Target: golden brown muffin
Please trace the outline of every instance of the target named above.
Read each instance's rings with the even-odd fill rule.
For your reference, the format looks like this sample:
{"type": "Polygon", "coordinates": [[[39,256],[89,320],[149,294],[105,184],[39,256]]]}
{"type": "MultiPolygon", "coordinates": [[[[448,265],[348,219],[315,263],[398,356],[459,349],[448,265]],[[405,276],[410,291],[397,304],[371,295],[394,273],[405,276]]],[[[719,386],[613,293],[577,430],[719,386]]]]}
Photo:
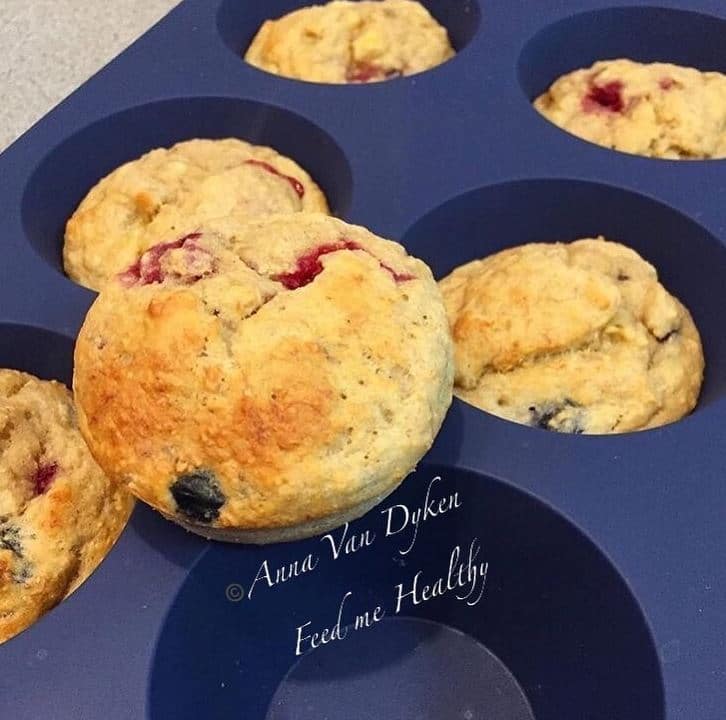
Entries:
{"type": "Polygon", "coordinates": [[[151,249],[129,270],[103,289],[87,316],[76,345],[74,383],[82,431],[100,466],[165,515],[206,536],[237,541],[269,542],[313,535],[364,513],[395,488],[430,447],[450,403],[453,378],[452,348],[442,298],[427,266],[406,254],[401,246],[326,215],[273,216],[245,222],[229,219],[209,222],[192,235],[151,249]]]}
{"type": "Polygon", "coordinates": [[[377,82],[404,75],[412,75],[432,68],[448,60],[455,54],[446,32],[420,3],[410,0],[335,0],[324,5],[301,8],[278,19],[265,22],[253,40],[244,57],[247,62],[263,70],[282,76],[315,82],[336,84],[377,82]]]}
{"type": "Polygon", "coordinates": [[[699,334],[687,309],[661,286],[654,268],[628,247],[601,239],[583,239],[572,243],[531,244],[513,248],[461,266],[440,282],[454,338],[456,369],[456,394],[467,402],[503,418],[549,430],[577,433],[617,433],[655,427],[680,419],[695,407],[703,378],[704,360],[699,334]]]}
{"type": "Polygon", "coordinates": [[[705,159],[726,157],[726,75],[663,63],[643,64],[624,59],[596,62],[591,68],[578,70],[561,77],[534,104],[535,108],[553,123],[576,136],[602,146],[629,153],[663,159],[705,159]]]}
{"type": "Polygon", "coordinates": [[[123,489],[110,482],[93,460],[78,430],[70,392],[60,383],[43,381],[26,374],[10,370],[0,370],[0,643],[21,632],[80,585],[104,558],[125,526],[133,506],[133,498],[123,489]]]}
{"type": "Polygon", "coordinates": [[[176,233],[181,228],[229,214],[255,216],[277,213],[312,212],[328,213],[328,205],[322,192],[305,170],[290,159],[267,147],[253,145],[237,139],[212,140],[196,139],[179,143],[168,149],[157,149],[116,169],[92,188],[67,223],[63,255],[65,270],[72,279],[97,291],[110,278],[137,260],[146,249],[176,233]]]}

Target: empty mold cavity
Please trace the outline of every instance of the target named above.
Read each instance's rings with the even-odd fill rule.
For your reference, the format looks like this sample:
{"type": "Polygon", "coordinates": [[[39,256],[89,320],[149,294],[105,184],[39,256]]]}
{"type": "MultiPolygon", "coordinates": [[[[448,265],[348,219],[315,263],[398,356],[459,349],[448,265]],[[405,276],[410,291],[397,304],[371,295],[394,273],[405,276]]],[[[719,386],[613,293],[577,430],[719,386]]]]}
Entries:
{"type": "MultiPolygon", "coordinates": [[[[321,0],[316,3],[299,0],[272,0],[262,3],[246,3],[239,0],[223,0],[217,15],[218,30],[224,42],[234,54],[241,59],[261,26],[266,21],[278,18],[295,10],[315,4],[326,4],[321,0]]],[[[447,29],[451,43],[457,53],[463,50],[473,38],[479,29],[481,14],[477,0],[424,0],[420,3],[425,6],[436,20],[447,29]]]]}
{"type": "Polygon", "coordinates": [[[19,370],[36,376],[44,380],[58,380],[70,387],[72,380],[74,341],[70,338],[46,329],[31,326],[12,324],[0,324],[0,368],[19,370]]]}
{"type": "Polygon", "coordinates": [[[481,643],[471,636],[444,624],[418,618],[386,617],[369,631],[353,633],[344,646],[329,645],[302,657],[279,686],[270,704],[265,720],[289,720],[290,707],[296,708],[295,720],[318,720],[322,717],[344,717],[348,720],[362,720],[391,717],[391,706],[396,707],[396,720],[407,720],[485,717],[489,720],[534,720],[526,695],[506,666],[481,643]],[[436,677],[446,678],[446,682],[431,682],[436,677]],[[477,714],[483,709],[487,710],[485,715],[477,714]]]}
{"type": "Polygon", "coordinates": [[[327,196],[332,212],[339,215],[346,212],[351,198],[352,179],[350,166],[342,150],[329,135],[307,119],[281,108],[255,101],[223,97],[199,97],[166,100],[129,108],[93,123],[75,133],[49,153],[34,171],[26,187],[21,208],[23,223],[29,241],[42,258],[62,272],[62,249],[65,224],[87,192],[103,177],[120,165],[158,147],[168,147],[180,141],[195,138],[238,138],[255,144],[266,145],[291,158],[308,171],[327,196]]]}
{"type": "Polygon", "coordinates": [[[407,231],[402,241],[408,250],[431,265],[437,279],[441,279],[461,264],[490,255],[506,248],[532,242],[572,241],[581,238],[602,236],[631,247],[655,267],[663,285],[691,311],[702,338],[706,362],[705,380],[696,412],[726,394],[726,335],[723,331],[723,319],[726,315],[726,295],[723,291],[723,280],[726,275],[726,247],[700,225],[676,210],[649,197],[609,185],[569,179],[537,179],[487,186],[453,198],[424,216],[407,231]]]}
{"type": "Polygon", "coordinates": [[[521,85],[528,99],[532,101],[549,87],[560,76],[574,70],[588,67],[598,60],[625,58],[640,62],[664,62],[693,67],[703,71],[715,71],[726,72],[726,20],[690,11],[658,7],[619,7],[576,14],[561,20],[540,31],[525,46],[520,56],[518,70],[521,85]]]}
{"type": "MultiPolygon", "coordinates": [[[[329,541],[318,537],[295,544],[256,547],[213,545],[195,566],[175,599],[161,631],[152,666],[148,704],[150,718],[235,716],[242,707],[246,718],[310,720],[324,718],[417,720],[421,718],[515,720],[664,718],[662,681],[656,651],[643,613],[622,577],[599,549],[568,520],[525,493],[486,476],[454,468],[423,464],[389,499],[347,528],[348,539],[368,532],[371,543],[333,560],[329,541]],[[402,506],[414,512],[424,501],[428,489],[433,500],[455,496],[459,507],[420,524],[412,550],[413,526],[387,537],[388,512],[393,512],[391,529],[400,529],[405,517],[402,506]],[[340,617],[339,634],[313,650],[311,636],[335,625],[340,617]],[[267,567],[275,583],[254,581],[267,567]],[[310,555],[308,570],[302,571],[302,559],[310,555]],[[438,595],[430,589],[443,577],[438,595]],[[287,580],[280,581],[279,568],[285,568],[287,580]],[[409,596],[416,576],[418,593],[409,596]],[[289,571],[296,560],[298,573],[289,571]]],[[[342,528],[333,533],[336,543],[344,532],[342,528]]]]}

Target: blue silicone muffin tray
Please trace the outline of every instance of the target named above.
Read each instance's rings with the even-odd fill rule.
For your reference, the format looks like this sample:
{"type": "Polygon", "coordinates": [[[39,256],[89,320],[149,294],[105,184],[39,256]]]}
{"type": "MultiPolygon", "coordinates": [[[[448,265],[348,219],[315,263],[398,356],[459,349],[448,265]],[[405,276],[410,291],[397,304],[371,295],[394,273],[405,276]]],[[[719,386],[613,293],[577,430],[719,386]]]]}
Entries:
{"type": "Polygon", "coordinates": [[[0,648],[0,717],[16,720],[243,718],[251,720],[391,719],[586,720],[724,720],[726,716],[726,492],[723,454],[726,437],[726,161],[662,162],[613,152],[571,137],[538,116],[529,103],[560,74],[608,57],[659,60],[726,72],[726,8],[722,0],[660,1],[658,8],[626,0],[432,0],[424,3],[448,29],[458,55],[429,73],[367,86],[323,86],[276,77],[246,65],[240,55],[262,22],[305,4],[298,0],[188,0],[28,132],[0,157],[0,198],[4,255],[0,268],[0,364],[71,382],[74,337],[94,296],[62,275],[61,252],[64,223],[88,189],[114,167],[148,150],[193,137],[237,137],[275,147],[307,168],[325,190],[336,214],[401,242],[442,276],[462,262],[528,241],[567,240],[600,234],[631,245],[658,268],[665,285],[691,309],[703,338],[708,368],[700,404],[690,417],[660,429],[617,436],[567,436],[512,424],[455,400],[434,449],[394,495],[367,516],[325,537],[265,548],[206,543],[140,505],[114,550],[82,588],[38,623],[0,648]]]}

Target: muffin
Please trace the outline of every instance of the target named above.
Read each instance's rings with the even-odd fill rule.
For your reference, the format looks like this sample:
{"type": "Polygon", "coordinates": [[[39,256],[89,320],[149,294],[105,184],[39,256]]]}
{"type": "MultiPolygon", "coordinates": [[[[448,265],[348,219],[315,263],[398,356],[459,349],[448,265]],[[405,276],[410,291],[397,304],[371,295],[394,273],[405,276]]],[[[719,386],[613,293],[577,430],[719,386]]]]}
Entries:
{"type": "Polygon", "coordinates": [[[92,188],[67,223],[63,255],[66,274],[79,283],[97,291],[110,278],[136,261],[145,250],[176,232],[178,228],[228,214],[255,216],[277,213],[328,212],[326,199],[320,189],[306,172],[292,160],[267,147],[252,145],[237,139],[195,139],[179,143],[168,149],[156,149],[116,169],[92,188]]]}
{"type": "Polygon", "coordinates": [[[335,0],[324,5],[301,8],[278,19],[265,21],[243,57],[247,62],[265,71],[286,77],[322,83],[369,83],[422,72],[443,63],[455,55],[446,31],[421,4],[412,0],[335,0]]]}
{"type": "Polygon", "coordinates": [[[431,445],[451,400],[453,377],[452,347],[441,295],[428,267],[394,243],[331,217],[309,214],[274,216],[246,221],[230,218],[208,222],[193,234],[149,249],[138,262],[105,286],[87,315],[76,345],[74,386],[82,431],[95,458],[108,474],[167,517],[208,538],[259,543],[296,539],[322,532],[361,515],[395,489],[431,445]]]}
{"type": "Polygon", "coordinates": [[[552,122],[568,132],[599,145],[621,151],[655,158],[674,159],[705,159],[726,157],[726,75],[663,63],[642,64],[625,59],[596,62],[591,68],[578,70],[561,77],[534,104],[535,108],[552,122]]]}
{"type": "Polygon", "coordinates": [[[459,267],[440,282],[455,344],[455,392],[461,399],[502,418],[548,430],[573,433],[619,433],[651,428],[678,420],[695,408],[702,382],[704,361],[699,334],[688,310],[659,283],[656,270],[630,248],[601,238],[579,240],[572,243],[535,243],[509,249],[459,267]]]}
{"type": "Polygon", "coordinates": [[[110,482],[93,460],[78,430],[70,392],[61,383],[44,381],[20,372],[0,369],[0,547],[0,642],[4,642],[30,625],[80,585],[102,561],[124,528],[133,506],[133,499],[125,490],[110,482]]]}

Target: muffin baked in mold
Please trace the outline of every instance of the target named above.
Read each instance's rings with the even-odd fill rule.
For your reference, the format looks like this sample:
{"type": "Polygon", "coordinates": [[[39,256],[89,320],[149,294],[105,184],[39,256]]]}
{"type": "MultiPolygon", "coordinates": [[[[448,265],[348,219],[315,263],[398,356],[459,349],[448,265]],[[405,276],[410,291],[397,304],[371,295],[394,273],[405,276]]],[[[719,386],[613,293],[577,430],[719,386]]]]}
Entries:
{"type": "Polygon", "coordinates": [[[275,20],[266,20],[243,55],[247,62],[265,71],[285,77],[313,82],[338,84],[378,82],[401,76],[416,74],[440,65],[455,54],[445,28],[439,25],[424,6],[415,0],[333,0],[325,4],[300,8],[275,20]]]}
{"type": "Polygon", "coordinates": [[[592,67],[571,72],[557,79],[549,89],[535,100],[534,107],[546,118],[569,133],[599,145],[624,152],[662,159],[714,159],[726,157],[726,75],[716,72],[704,72],[667,63],[640,63],[625,59],[598,61],[592,67]]]}
{"type": "MultiPolygon", "coordinates": [[[[680,103],[685,92],[691,93],[703,83],[703,78],[715,73],[726,74],[726,47],[722,41],[726,30],[726,19],[716,1],[670,7],[629,3],[606,7],[593,7],[593,2],[582,2],[538,25],[531,36],[525,39],[517,61],[517,77],[527,101],[532,104],[559,80],[606,62],[611,63],[624,59],[635,68],[633,88],[628,88],[627,78],[610,76],[607,83],[597,83],[591,98],[585,101],[592,114],[601,118],[576,119],[575,124],[601,135],[601,146],[609,148],[609,131],[604,126],[612,126],[635,149],[623,148],[624,153],[654,158],[667,149],[671,138],[676,142],[665,157],[677,160],[679,153],[691,159],[702,159],[699,154],[707,145],[691,132],[707,125],[680,103]],[[689,71],[688,90],[668,82],[669,74],[663,78],[665,88],[678,91],[664,99],[660,85],[656,86],[648,76],[648,67],[663,67],[667,65],[689,71]],[[621,113],[598,106],[595,95],[607,106],[624,104],[621,113]],[[676,120],[674,135],[665,125],[668,119],[676,120]],[[616,94],[617,84],[604,91],[609,82],[622,83],[622,91],[616,94]],[[683,150],[697,153],[694,157],[684,154],[683,150]],[[646,139],[644,133],[659,133],[646,139]],[[633,126],[632,115],[640,127],[633,126]],[[650,140],[655,140],[649,152],[650,140]]],[[[656,175],[642,175],[640,181],[642,191],[656,175]]],[[[567,107],[575,118],[575,101],[567,107]]],[[[597,139],[581,135],[587,142],[598,143],[597,139]]],[[[670,172],[690,172],[681,168],[671,168],[670,172]]],[[[627,184],[629,177],[623,174],[619,181],[627,184]]],[[[703,108],[704,97],[696,101],[703,108]]],[[[589,156],[586,148],[583,159],[589,156]]]]}
{"type": "Polygon", "coordinates": [[[65,270],[71,278],[97,291],[110,278],[132,263],[148,248],[185,226],[232,213],[252,216],[288,212],[328,212],[327,202],[322,192],[305,170],[288,158],[267,147],[252,145],[234,137],[221,140],[195,139],[179,143],[168,149],[159,148],[123,165],[112,172],[91,189],[67,223],[63,253],[65,270]]]}
{"type": "Polygon", "coordinates": [[[333,137],[318,124],[291,110],[269,103],[246,98],[181,92],[180,96],[139,103],[87,123],[83,121],[48,148],[25,179],[21,189],[20,216],[23,234],[34,251],[51,267],[65,277],[62,252],[65,226],[85,196],[103,178],[134,158],[139,158],[153,148],[166,148],[195,137],[222,139],[235,138],[252,145],[274,148],[310,174],[325,196],[331,213],[340,216],[349,210],[352,194],[352,173],[348,157],[333,137]],[[89,152],[87,148],[103,148],[103,152],[89,152]]]}
{"type": "Polygon", "coordinates": [[[432,444],[451,400],[453,376],[452,349],[442,298],[428,268],[394,243],[328,216],[308,214],[268,217],[246,222],[231,218],[208,222],[186,237],[151,248],[140,260],[103,289],[85,320],[76,345],[74,384],[82,431],[100,466],[137,496],[171,518],[205,536],[238,541],[269,542],[312,535],[364,513],[397,486],[432,444]]]}
{"type": "MultiPolygon", "coordinates": [[[[242,4],[235,0],[221,0],[216,12],[216,32],[229,53],[228,59],[234,58],[235,71],[254,67],[244,61],[244,55],[264,23],[279,18],[306,7],[325,4],[323,0],[270,0],[262,4],[242,4]]],[[[457,56],[466,49],[481,29],[481,12],[479,0],[421,0],[421,3],[435,21],[446,30],[451,45],[457,56]]],[[[274,76],[257,76],[264,83],[274,82],[274,76]]],[[[368,87],[377,83],[366,83],[368,87]]]]}
{"type": "Polygon", "coordinates": [[[680,419],[695,407],[703,378],[704,360],[699,334],[687,309],[659,284],[655,269],[628,247],[601,239],[583,239],[570,244],[542,243],[515,247],[459,267],[440,282],[453,334],[455,346],[457,396],[502,418],[548,430],[573,433],[618,433],[655,427],[680,419]]]}
{"type": "Polygon", "coordinates": [[[65,386],[55,381],[43,381],[25,373],[2,369],[0,373],[0,546],[0,643],[22,631],[84,582],[106,555],[125,526],[133,506],[133,498],[126,490],[109,481],[94,461],[79,432],[71,395],[65,386]]]}
{"type": "MultiPolygon", "coordinates": [[[[431,267],[439,281],[460,266],[521,245],[556,241],[571,242],[579,238],[596,237],[598,232],[633,249],[657,270],[659,282],[688,309],[699,332],[705,359],[703,382],[696,407],[686,418],[654,431],[605,436],[597,442],[610,445],[648,442],[644,436],[668,434],[678,436],[692,432],[693,428],[718,422],[726,393],[726,336],[722,331],[721,319],[726,311],[726,297],[721,291],[722,279],[726,273],[726,248],[721,240],[691,216],[672,206],[645,194],[615,185],[572,178],[530,178],[486,185],[455,196],[428,210],[403,234],[402,243],[431,267]]],[[[488,413],[481,418],[487,431],[518,435],[533,434],[526,427],[517,428],[488,413]]],[[[466,418],[482,415],[468,404],[460,408],[466,418]]],[[[548,443],[581,442],[584,447],[593,447],[592,442],[551,438],[548,443]]],[[[697,173],[706,165],[688,164],[689,172],[697,173]]],[[[645,169],[655,167],[654,163],[642,162],[640,166],[645,169]]]]}

